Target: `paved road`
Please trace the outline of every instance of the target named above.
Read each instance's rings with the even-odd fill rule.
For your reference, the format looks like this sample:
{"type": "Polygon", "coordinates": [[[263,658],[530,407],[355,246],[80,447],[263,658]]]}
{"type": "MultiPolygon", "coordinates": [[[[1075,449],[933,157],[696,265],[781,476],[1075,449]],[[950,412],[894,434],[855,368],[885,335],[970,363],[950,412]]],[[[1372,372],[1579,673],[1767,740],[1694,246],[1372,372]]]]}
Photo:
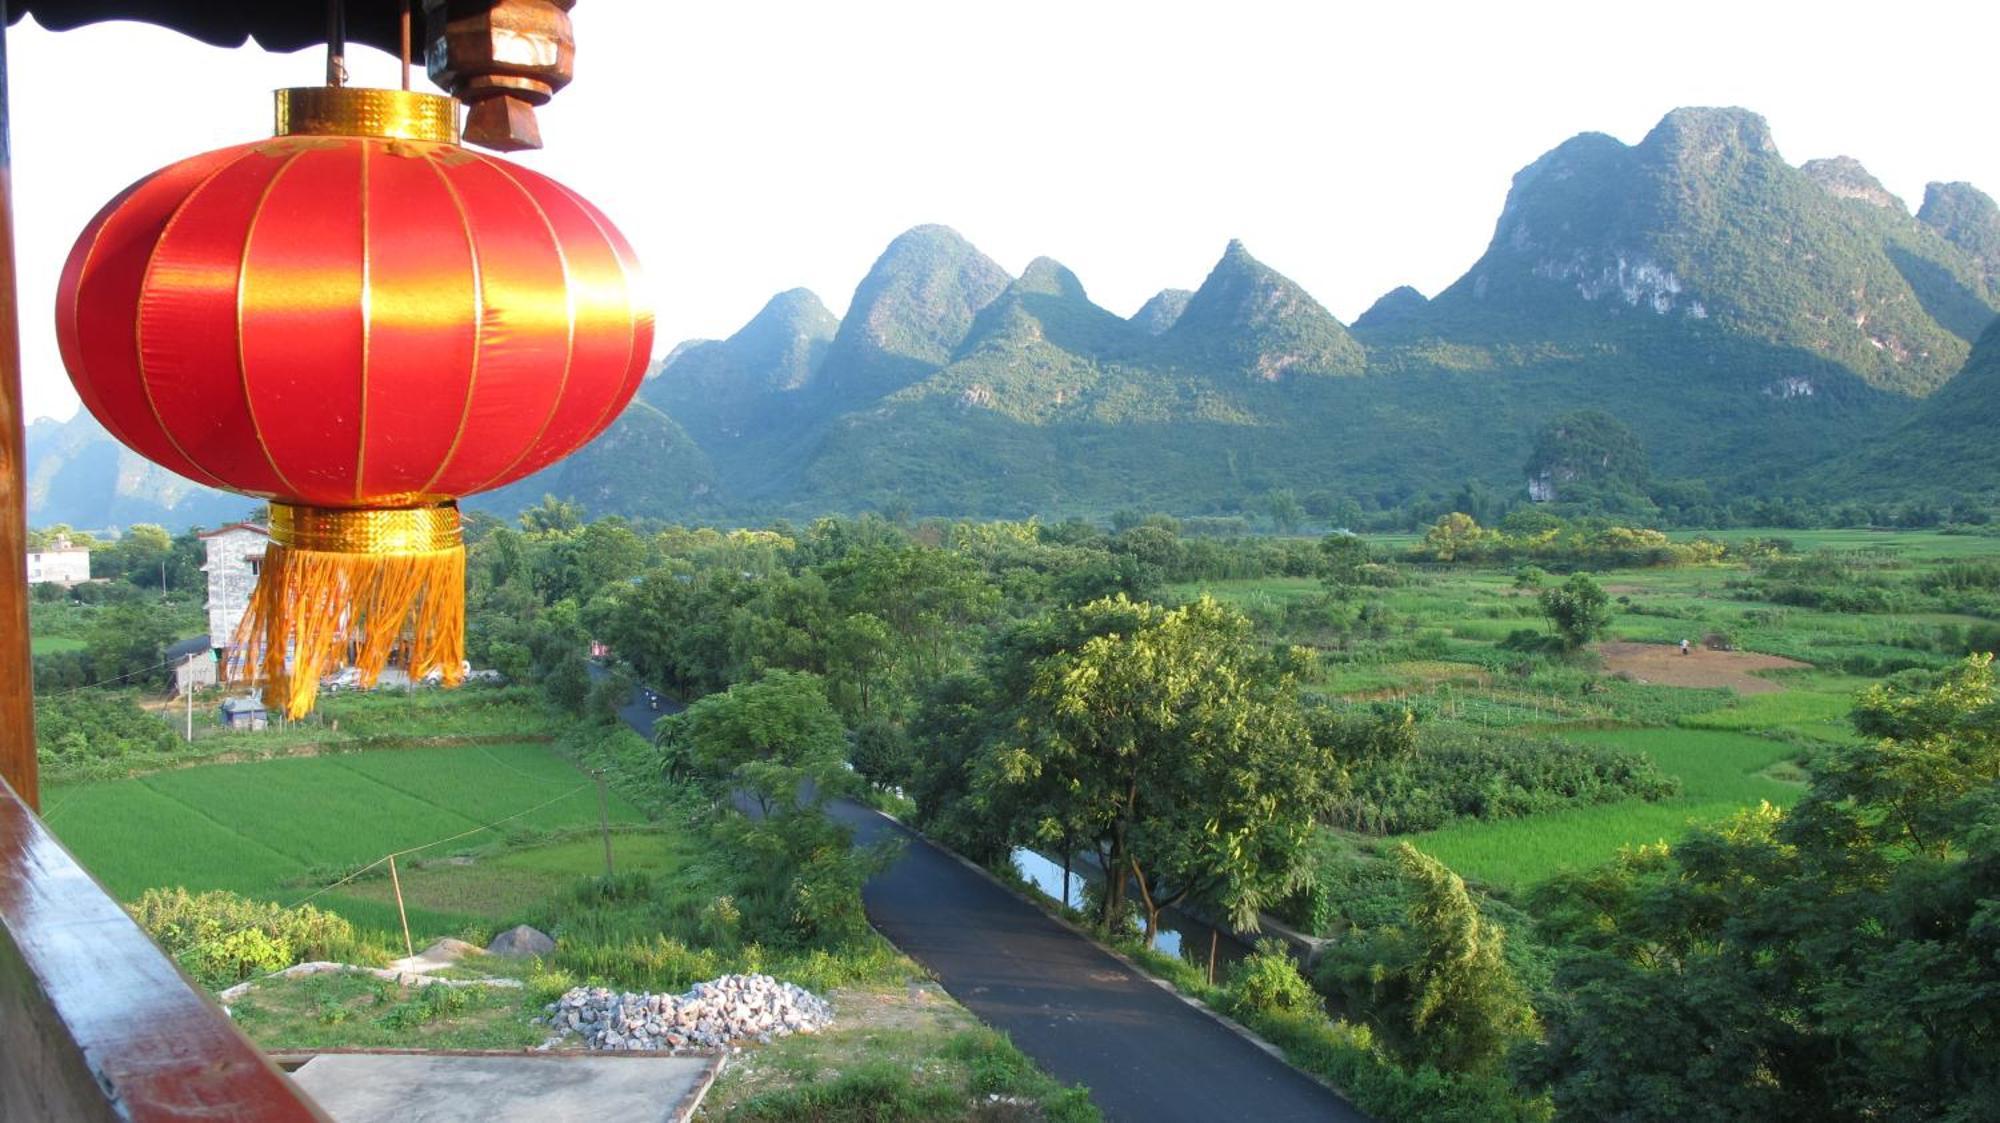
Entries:
{"type": "MultiPolygon", "coordinates": [[[[1329,1121],[1367,1123],[1367,1117],[1337,1095],[1269,1055],[950,855],[874,811],[843,800],[829,807],[836,818],[854,827],[859,842],[902,836],[908,842],[899,861],[867,884],[863,896],[872,923],[895,945],[934,973],[947,991],[1063,1082],[1085,1084],[1108,1121],[1329,1121]]],[[[639,694],[622,712],[627,722],[649,736],[653,720],[675,707],[663,698],[657,711],[639,694]]]]}

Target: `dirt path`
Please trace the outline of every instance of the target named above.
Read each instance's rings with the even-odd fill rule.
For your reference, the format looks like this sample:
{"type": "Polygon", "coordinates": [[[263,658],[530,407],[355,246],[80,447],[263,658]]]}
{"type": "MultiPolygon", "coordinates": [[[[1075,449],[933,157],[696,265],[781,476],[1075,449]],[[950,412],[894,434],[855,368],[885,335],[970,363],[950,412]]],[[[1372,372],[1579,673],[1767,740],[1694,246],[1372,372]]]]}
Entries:
{"type": "Polygon", "coordinates": [[[1773,693],[1785,689],[1781,684],[1759,676],[1757,672],[1808,667],[1804,663],[1778,656],[1749,652],[1707,650],[1698,646],[1683,656],[1676,645],[1609,642],[1595,646],[1609,673],[1623,673],[1642,683],[1699,688],[1725,687],[1741,694],[1773,693]]]}

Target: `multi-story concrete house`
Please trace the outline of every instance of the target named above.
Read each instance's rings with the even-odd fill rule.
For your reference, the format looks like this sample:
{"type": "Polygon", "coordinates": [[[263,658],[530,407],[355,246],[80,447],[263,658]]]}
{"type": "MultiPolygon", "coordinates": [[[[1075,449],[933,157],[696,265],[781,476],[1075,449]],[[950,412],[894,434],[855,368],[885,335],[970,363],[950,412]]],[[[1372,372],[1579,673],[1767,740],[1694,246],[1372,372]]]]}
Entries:
{"type": "Polygon", "coordinates": [[[206,560],[203,567],[208,583],[208,631],[219,664],[227,668],[231,660],[233,641],[237,627],[247,610],[270,539],[268,528],[250,523],[238,523],[200,534],[206,546],[206,560]]]}
{"type": "Polygon", "coordinates": [[[89,549],[75,546],[66,538],[59,538],[50,546],[40,550],[29,550],[25,555],[28,584],[53,583],[67,587],[90,580],[89,549]]]}

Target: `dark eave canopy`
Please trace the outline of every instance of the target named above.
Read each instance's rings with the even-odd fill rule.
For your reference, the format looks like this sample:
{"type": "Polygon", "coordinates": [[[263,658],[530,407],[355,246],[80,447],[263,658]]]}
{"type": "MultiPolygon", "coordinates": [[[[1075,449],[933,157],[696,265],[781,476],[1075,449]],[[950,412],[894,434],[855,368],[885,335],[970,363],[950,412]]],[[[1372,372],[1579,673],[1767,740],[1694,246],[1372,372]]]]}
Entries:
{"type": "MultiPolygon", "coordinates": [[[[270,51],[288,52],[326,42],[327,6],[324,0],[12,0],[5,5],[9,23],[29,14],[44,28],[62,32],[100,21],[125,20],[152,23],[219,47],[238,47],[251,40],[270,51]]],[[[400,50],[399,0],[343,0],[346,41],[368,44],[395,56],[400,50]]],[[[415,64],[423,65],[421,3],[416,4],[416,32],[412,46],[415,64]]]]}

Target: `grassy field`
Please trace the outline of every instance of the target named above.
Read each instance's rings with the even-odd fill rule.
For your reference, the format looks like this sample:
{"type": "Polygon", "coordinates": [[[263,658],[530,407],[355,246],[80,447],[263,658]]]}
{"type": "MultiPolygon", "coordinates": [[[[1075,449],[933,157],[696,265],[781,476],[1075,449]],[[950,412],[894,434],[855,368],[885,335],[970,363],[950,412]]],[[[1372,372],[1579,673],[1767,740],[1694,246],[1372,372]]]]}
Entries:
{"type": "MultiPolygon", "coordinates": [[[[1989,617],[1935,608],[1937,600],[1913,595],[1925,575],[1955,564],[2000,561],[2000,538],[1867,530],[1797,531],[1753,528],[1710,534],[1731,543],[1784,538],[1795,556],[1846,559],[1902,598],[1906,611],[1835,611],[1762,599],[1757,570],[1743,562],[1673,568],[1619,569],[1592,574],[1612,598],[1611,640],[1674,646],[1685,637],[1702,648],[1688,666],[1728,664],[1735,650],[1793,660],[1803,668],[1739,670],[1708,683],[1670,686],[1587,666],[1565,667],[1526,659],[1499,645],[1512,631],[1545,629],[1533,589],[1517,588],[1518,565],[1403,566],[1401,585],[1350,590],[1348,600],[1332,603],[1316,578],[1281,578],[1184,584],[1168,591],[1179,598],[1207,593],[1241,608],[1270,636],[1319,648],[1321,667],[1307,688],[1335,704],[1392,701],[1416,707],[1429,721],[1611,744],[1645,754],[1681,783],[1681,795],[1658,802],[1629,801],[1510,820],[1465,820],[1410,839],[1461,873],[1495,888],[1521,888],[1561,868],[1595,865],[1626,845],[1675,840],[1691,823],[1715,821],[1764,800],[1782,806],[1797,798],[1811,753],[1855,737],[1847,718],[1855,695],[1896,667],[1943,667],[1962,654],[1952,639],[1993,627],[1989,617]]],[[[1377,551],[1409,544],[1370,538],[1377,551]]]]}
{"type": "MultiPolygon", "coordinates": [[[[427,935],[449,934],[511,908],[530,906],[547,887],[602,870],[602,848],[595,838],[570,842],[531,859],[526,853],[499,856],[490,875],[481,861],[450,876],[507,878],[519,889],[477,908],[425,864],[560,832],[590,830],[599,822],[596,784],[544,744],[506,744],[440,748],[387,749],[169,770],[129,779],[51,786],[44,795],[47,822],[87,867],[123,900],[156,886],[222,889],[288,905],[393,851],[439,843],[400,860],[422,891],[410,893],[412,925],[427,935]]],[[[386,882],[358,881],[313,899],[366,927],[387,931],[396,924],[386,882]]],[[[607,810],[612,823],[629,827],[644,822],[639,811],[613,793],[607,810]]],[[[621,835],[618,844],[637,863],[658,852],[634,836],[621,835]]]]}
{"type": "Polygon", "coordinates": [[[1643,752],[1683,783],[1681,796],[1653,803],[1634,800],[1519,819],[1464,823],[1409,838],[1415,844],[1466,877],[1496,886],[1524,886],[1561,870],[1595,865],[1623,847],[1676,840],[1690,824],[1716,821],[1762,801],[1786,806],[1803,790],[1799,782],[1772,777],[1766,770],[1781,768],[1798,752],[1794,746],[1764,737],[1738,733],[1675,729],[1612,729],[1571,733],[1574,740],[1607,743],[1643,752]]]}

